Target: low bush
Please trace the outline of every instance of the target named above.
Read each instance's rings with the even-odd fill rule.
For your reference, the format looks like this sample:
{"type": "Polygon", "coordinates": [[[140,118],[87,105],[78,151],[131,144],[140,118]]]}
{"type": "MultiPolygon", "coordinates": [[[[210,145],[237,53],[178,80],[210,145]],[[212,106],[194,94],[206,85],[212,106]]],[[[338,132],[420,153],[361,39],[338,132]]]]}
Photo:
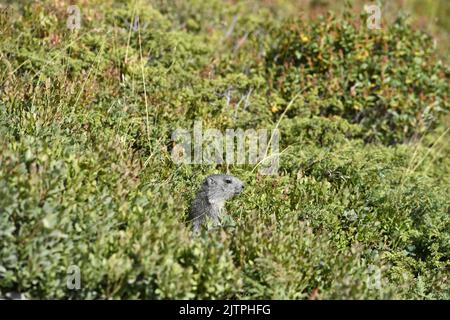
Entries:
{"type": "Polygon", "coordinates": [[[231,298],[252,299],[372,299],[449,299],[450,236],[448,103],[450,71],[433,49],[432,38],[409,25],[403,17],[377,31],[365,27],[365,14],[330,15],[307,21],[284,16],[274,8],[251,2],[197,1],[80,1],[81,30],[71,31],[66,28],[67,9],[62,0],[12,4],[8,22],[0,24],[0,270],[0,297],[15,290],[33,298],[94,299],[231,298]],[[194,120],[202,120],[204,128],[280,129],[280,158],[278,175],[261,176],[254,165],[176,165],[171,158],[171,133],[177,128],[191,128],[194,120]],[[193,238],[185,221],[189,204],[204,176],[228,170],[246,183],[245,192],[226,205],[231,226],[193,238]],[[81,285],[78,291],[67,286],[73,265],[80,269],[81,285]],[[133,16],[139,14],[139,28],[133,29],[133,16]]]}

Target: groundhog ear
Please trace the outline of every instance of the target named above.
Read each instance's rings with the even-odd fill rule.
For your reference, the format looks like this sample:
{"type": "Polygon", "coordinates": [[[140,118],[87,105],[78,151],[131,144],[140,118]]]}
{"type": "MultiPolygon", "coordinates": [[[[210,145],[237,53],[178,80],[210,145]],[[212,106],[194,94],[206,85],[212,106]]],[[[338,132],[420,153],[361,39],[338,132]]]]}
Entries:
{"type": "Polygon", "coordinates": [[[216,181],[212,178],[207,178],[206,181],[206,185],[210,186],[211,185],[215,185],[216,183],[216,181]]]}

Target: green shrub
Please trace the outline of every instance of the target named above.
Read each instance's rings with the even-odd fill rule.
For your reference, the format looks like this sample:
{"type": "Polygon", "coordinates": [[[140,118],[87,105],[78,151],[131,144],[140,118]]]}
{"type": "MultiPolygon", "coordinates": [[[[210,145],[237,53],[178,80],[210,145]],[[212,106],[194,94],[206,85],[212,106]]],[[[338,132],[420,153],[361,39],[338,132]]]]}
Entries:
{"type": "Polygon", "coordinates": [[[378,31],[365,29],[363,16],[329,16],[308,21],[293,20],[281,12],[290,1],[280,1],[271,8],[256,2],[186,1],[109,1],[82,2],[82,29],[70,33],[65,27],[66,9],[61,1],[17,2],[7,23],[1,23],[0,63],[0,297],[11,291],[25,292],[31,298],[98,299],[242,298],[318,299],[449,299],[450,175],[448,122],[449,70],[436,56],[430,37],[408,25],[403,18],[378,31]],[[278,123],[281,134],[279,175],[261,177],[253,165],[176,165],[170,157],[171,133],[175,128],[191,128],[194,120],[202,120],[204,128],[274,128],[278,123]],[[189,204],[205,175],[228,170],[246,182],[246,191],[227,205],[229,227],[193,239],[185,220],[189,204]],[[73,291],[66,284],[70,265],[80,267],[82,288],[73,291]],[[141,31],[128,29],[134,13],[140,13],[141,31]]]}
{"type": "Polygon", "coordinates": [[[267,70],[274,87],[280,91],[284,99],[288,101],[298,92],[304,91],[302,107],[291,110],[291,116],[310,114],[324,116],[336,115],[344,118],[353,123],[360,123],[364,129],[363,134],[365,141],[378,141],[389,144],[403,142],[414,136],[419,136],[433,128],[442,114],[448,114],[449,82],[450,70],[441,62],[435,56],[431,37],[409,27],[403,18],[399,18],[393,25],[377,30],[372,30],[350,21],[331,16],[315,22],[290,21],[272,30],[274,42],[270,47],[266,58],[268,66],[267,70]]]}

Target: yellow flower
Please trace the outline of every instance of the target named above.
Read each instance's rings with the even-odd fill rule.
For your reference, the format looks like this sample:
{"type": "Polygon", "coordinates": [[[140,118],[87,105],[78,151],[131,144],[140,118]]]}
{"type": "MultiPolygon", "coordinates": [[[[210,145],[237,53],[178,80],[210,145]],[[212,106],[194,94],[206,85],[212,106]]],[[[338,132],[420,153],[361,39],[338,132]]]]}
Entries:
{"type": "Polygon", "coordinates": [[[301,32],[300,37],[301,41],[304,43],[305,43],[309,42],[309,38],[305,35],[302,33],[301,32]]]}
{"type": "Polygon", "coordinates": [[[274,113],[275,113],[279,111],[279,110],[275,104],[273,107],[272,105],[271,112],[274,113]]]}
{"type": "Polygon", "coordinates": [[[366,60],[366,59],[369,55],[369,52],[366,50],[361,51],[363,52],[358,53],[358,56],[357,54],[356,59],[361,61],[366,60]]]}

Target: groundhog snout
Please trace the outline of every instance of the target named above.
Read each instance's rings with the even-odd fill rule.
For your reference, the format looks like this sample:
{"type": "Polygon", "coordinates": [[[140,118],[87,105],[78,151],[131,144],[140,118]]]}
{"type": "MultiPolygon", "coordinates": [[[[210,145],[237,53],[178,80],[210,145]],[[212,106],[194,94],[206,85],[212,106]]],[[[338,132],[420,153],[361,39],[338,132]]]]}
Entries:
{"type": "Polygon", "coordinates": [[[245,186],[243,185],[245,184],[241,184],[237,186],[236,185],[235,191],[236,189],[236,194],[239,194],[244,191],[245,186]]]}

